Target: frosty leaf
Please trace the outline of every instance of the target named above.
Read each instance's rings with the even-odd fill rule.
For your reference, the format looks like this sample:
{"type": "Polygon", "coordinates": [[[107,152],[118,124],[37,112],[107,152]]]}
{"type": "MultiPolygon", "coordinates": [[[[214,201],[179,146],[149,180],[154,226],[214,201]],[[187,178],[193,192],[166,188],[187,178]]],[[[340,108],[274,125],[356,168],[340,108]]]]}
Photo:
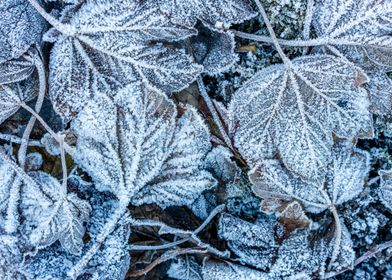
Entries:
{"type": "Polygon", "coordinates": [[[28,53],[18,58],[6,61],[0,64],[0,85],[5,84],[22,81],[28,77],[32,74],[35,68],[34,61],[34,56],[38,55],[36,48],[31,48],[28,53]]]}
{"type": "Polygon", "coordinates": [[[233,263],[220,261],[206,260],[204,262],[202,270],[203,280],[220,280],[225,279],[248,280],[265,280],[269,279],[266,273],[261,272],[244,266],[233,263]]]}
{"type": "Polygon", "coordinates": [[[260,71],[240,89],[234,95],[229,107],[237,126],[235,144],[243,156],[252,164],[263,158],[272,157],[274,152],[278,152],[287,168],[302,176],[313,180],[322,178],[326,171],[333,143],[332,133],[345,137],[364,136],[372,133],[372,120],[367,108],[369,103],[367,94],[360,86],[366,79],[363,72],[344,60],[326,55],[304,56],[293,60],[291,68],[287,69],[282,65],[273,65],[260,71]]]}
{"type": "Polygon", "coordinates": [[[138,80],[142,80],[146,86],[160,89],[166,92],[178,91],[187,86],[202,70],[200,66],[192,63],[190,57],[182,50],[166,47],[158,42],[175,41],[184,39],[195,34],[196,30],[171,23],[168,16],[160,12],[157,6],[141,1],[127,0],[117,4],[114,9],[110,0],[89,0],[71,17],[69,25],[63,26],[62,32],[66,33],[58,39],[53,48],[51,55],[50,76],[50,97],[57,111],[66,119],[74,117],[94,95],[97,92],[110,93],[138,80]]]}
{"type": "Polygon", "coordinates": [[[205,164],[207,168],[213,172],[215,178],[219,179],[225,183],[231,183],[237,178],[241,175],[241,171],[232,158],[232,153],[229,149],[222,146],[217,146],[212,149],[207,155],[205,160],[205,164]]]}
{"type": "Polygon", "coordinates": [[[30,48],[30,46],[36,43],[40,43],[42,34],[46,27],[46,22],[29,3],[27,0],[2,0],[0,3],[0,27],[1,25],[0,34],[0,63],[13,59],[17,59],[30,48]]]}
{"type": "Polygon", "coordinates": [[[85,230],[84,224],[88,221],[89,215],[91,208],[87,202],[80,199],[75,193],[64,194],[62,190],[63,189],[58,180],[43,172],[35,172],[31,175],[41,186],[41,191],[46,198],[44,202],[36,199],[34,202],[34,197],[27,198],[25,204],[31,207],[41,207],[42,211],[34,218],[37,226],[33,231],[30,237],[32,243],[40,247],[45,247],[50,245],[59,240],[63,248],[73,254],[80,254],[83,244],[82,240],[85,230]],[[38,203],[39,206],[33,205],[38,203]],[[43,207],[44,204],[49,204],[43,207]]]}
{"type": "Polygon", "coordinates": [[[301,205],[296,201],[292,201],[294,202],[287,203],[282,209],[279,215],[279,221],[284,225],[287,230],[293,230],[299,228],[310,228],[312,221],[308,218],[303,210],[301,205]]]}
{"type": "Polygon", "coordinates": [[[131,230],[129,225],[120,225],[117,230],[110,235],[101,249],[94,257],[89,266],[85,270],[87,273],[92,275],[92,279],[101,279],[105,280],[118,279],[125,279],[125,276],[129,268],[131,259],[129,253],[127,249],[128,240],[130,236],[131,230]]]}
{"type": "Polygon", "coordinates": [[[230,249],[240,257],[242,261],[261,269],[267,269],[273,260],[276,244],[273,227],[275,225],[268,220],[262,220],[257,223],[253,224],[240,219],[228,214],[225,214],[221,216],[219,223],[219,237],[227,241],[230,249]]]}
{"type": "Polygon", "coordinates": [[[256,14],[252,9],[248,0],[223,0],[219,1],[211,0],[158,0],[158,4],[163,12],[168,13],[174,22],[191,26],[195,26],[197,19],[210,26],[219,28],[228,27],[232,24],[240,23],[255,16],[256,14]]]}
{"type": "Polygon", "coordinates": [[[19,83],[3,85],[0,84],[0,124],[15,113],[20,107],[20,103],[29,101],[33,99],[37,94],[36,85],[36,81],[33,79],[28,79],[19,83]]]}
{"type": "Polygon", "coordinates": [[[366,88],[368,91],[371,104],[370,108],[369,108],[372,113],[382,115],[387,115],[392,113],[392,81],[383,70],[374,72],[368,74],[370,81],[366,88]]]}
{"type": "Polygon", "coordinates": [[[391,170],[387,171],[383,170],[379,172],[379,174],[381,179],[380,188],[381,193],[380,196],[382,201],[387,208],[392,211],[392,172],[391,170]]]}
{"type": "Polygon", "coordinates": [[[193,54],[195,58],[196,62],[204,66],[204,72],[210,75],[218,74],[228,70],[238,59],[238,58],[234,51],[235,45],[234,36],[232,33],[224,32],[212,31],[206,28],[201,28],[198,36],[192,38],[192,44],[193,54]]]}
{"type": "Polygon", "coordinates": [[[325,178],[321,183],[309,182],[304,181],[292,174],[286,169],[276,160],[265,160],[257,167],[249,173],[250,178],[254,185],[253,188],[254,193],[262,198],[279,198],[285,200],[290,200],[295,199],[301,202],[308,211],[315,213],[323,211],[334,205],[339,205],[356,197],[362,191],[365,179],[369,171],[369,154],[363,151],[358,150],[352,151],[350,142],[337,143],[333,150],[332,161],[329,166],[327,174],[325,178]]]}
{"type": "Polygon", "coordinates": [[[169,277],[180,280],[203,280],[203,278],[201,274],[201,267],[195,262],[194,257],[186,255],[185,257],[178,258],[176,261],[172,262],[172,263],[167,273],[169,277]]]}
{"type": "Polygon", "coordinates": [[[361,51],[371,60],[375,63],[381,66],[392,66],[392,62],[391,58],[392,52],[392,37],[390,31],[392,27],[392,2],[388,0],[363,0],[359,1],[353,0],[336,0],[334,1],[318,1],[315,7],[313,23],[320,40],[328,44],[342,46],[352,46],[352,51],[345,52],[346,57],[351,58],[352,52],[361,51]]]}
{"type": "Polygon", "coordinates": [[[176,107],[164,94],[152,90],[148,90],[139,83],[135,83],[119,92],[115,104],[102,95],[97,102],[91,102],[73,123],[73,128],[78,138],[77,151],[75,155],[75,161],[83,167],[95,181],[99,190],[108,190],[114,193],[120,199],[132,199],[135,204],[148,203],[156,203],[162,207],[190,204],[204,190],[214,185],[215,181],[209,173],[200,169],[203,157],[210,148],[208,131],[201,119],[193,109],[188,109],[182,117],[176,120],[176,107]]]}
{"type": "MultiPolygon", "coordinates": [[[[342,232],[341,239],[338,257],[337,257],[336,261],[331,264],[331,268],[336,271],[339,271],[346,268],[350,268],[351,268],[351,270],[355,260],[355,253],[353,249],[353,243],[351,239],[351,236],[347,228],[341,220],[342,232]]],[[[336,241],[334,240],[330,243],[332,244],[336,241]]],[[[332,252],[332,245],[330,249],[332,252]]]]}
{"type": "Polygon", "coordinates": [[[17,239],[15,236],[5,235],[0,235],[0,278],[8,280],[15,279],[20,280],[18,279],[23,279],[18,272],[20,265],[22,262],[22,255],[17,245],[17,239]]]}

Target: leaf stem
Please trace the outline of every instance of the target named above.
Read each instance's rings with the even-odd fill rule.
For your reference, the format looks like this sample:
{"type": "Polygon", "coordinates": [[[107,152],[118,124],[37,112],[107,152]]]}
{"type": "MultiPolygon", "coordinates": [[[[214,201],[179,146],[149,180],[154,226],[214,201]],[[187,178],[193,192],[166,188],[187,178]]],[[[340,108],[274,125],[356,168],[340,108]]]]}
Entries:
{"type": "Polygon", "coordinates": [[[64,34],[71,36],[73,36],[76,34],[76,30],[71,25],[67,25],[61,22],[48,13],[46,11],[40,4],[37,0],[28,0],[29,2],[35,9],[48,23],[54,27],[59,31],[64,34]]]}
{"type": "MultiPolygon", "coordinates": [[[[4,134],[0,133],[0,140],[1,140],[18,144],[20,144],[24,141],[23,138],[18,137],[14,135],[8,134],[4,134]]],[[[28,146],[43,147],[43,145],[40,141],[36,140],[33,140],[29,139],[27,145],[28,146]]]]}
{"type": "MultiPolygon", "coordinates": [[[[41,58],[35,55],[34,62],[38,73],[39,83],[39,91],[37,100],[35,106],[35,110],[38,114],[42,107],[43,102],[46,91],[46,76],[45,67],[43,62],[41,58]]],[[[23,169],[25,166],[25,161],[28,144],[31,132],[32,132],[36,119],[35,115],[32,115],[26,127],[22,136],[22,141],[18,151],[18,160],[19,164],[23,169]]]]}
{"type": "MultiPolygon", "coordinates": [[[[21,101],[20,106],[32,114],[44,127],[55,140],[60,144],[61,140],[62,141],[60,136],[51,129],[48,125],[37,112],[36,113],[33,109],[23,102],[22,103],[21,101]]],[[[63,142],[63,145],[66,152],[71,155],[73,154],[73,148],[68,145],[67,143],[63,142]]]]}
{"type": "MultiPolygon", "coordinates": [[[[392,247],[392,240],[378,245],[372,248],[360,257],[356,259],[353,266],[355,267],[356,266],[370,258],[374,256],[378,253],[382,251],[391,247],[392,247]]],[[[326,274],[324,278],[325,279],[331,278],[341,274],[349,270],[350,270],[350,268],[346,268],[337,272],[331,272],[326,274]]]]}
{"type": "Polygon", "coordinates": [[[220,251],[216,249],[208,244],[204,242],[197,236],[211,221],[215,216],[224,210],[225,206],[222,204],[213,209],[209,215],[200,226],[193,231],[184,231],[184,230],[171,227],[163,223],[158,221],[144,220],[135,220],[131,221],[132,225],[143,226],[158,226],[161,228],[158,234],[173,234],[177,236],[184,236],[188,235],[187,237],[176,241],[165,244],[149,246],[145,245],[130,245],[128,248],[133,251],[148,250],[161,250],[166,249],[177,246],[188,241],[193,243],[197,245],[202,248],[204,248],[209,252],[218,256],[225,258],[229,256],[229,251],[220,251]]]}
{"type": "Polygon", "coordinates": [[[335,222],[336,226],[335,233],[335,241],[333,251],[331,257],[331,259],[328,266],[328,270],[331,270],[333,264],[336,260],[338,256],[339,255],[341,242],[342,232],[339,215],[338,214],[335,206],[333,204],[330,211],[333,215],[335,222]]]}
{"type": "MultiPolygon", "coordinates": [[[[304,40],[309,40],[310,36],[310,31],[311,23],[313,18],[314,10],[314,0],[308,0],[307,2],[307,6],[306,15],[304,20],[303,37],[304,40]]],[[[305,47],[303,50],[303,55],[306,55],[309,49],[309,47],[305,47]]]]}
{"type": "Polygon", "coordinates": [[[181,255],[188,254],[204,254],[208,252],[204,249],[196,248],[186,248],[184,249],[177,250],[170,252],[168,252],[165,254],[156,259],[144,269],[131,272],[130,272],[125,276],[128,277],[139,277],[144,275],[151,271],[151,270],[159,264],[167,261],[181,255]]]}
{"type": "Polygon", "coordinates": [[[263,18],[264,22],[271,37],[272,41],[272,42],[277,50],[279,55],[283,61],[286,66],[287,67],[291,68],[291,63],[289,59],[285,54],[282,49],[274,31],[270,21],[265,11],[265,10],[259,0],[254,0],[263,18]]]}

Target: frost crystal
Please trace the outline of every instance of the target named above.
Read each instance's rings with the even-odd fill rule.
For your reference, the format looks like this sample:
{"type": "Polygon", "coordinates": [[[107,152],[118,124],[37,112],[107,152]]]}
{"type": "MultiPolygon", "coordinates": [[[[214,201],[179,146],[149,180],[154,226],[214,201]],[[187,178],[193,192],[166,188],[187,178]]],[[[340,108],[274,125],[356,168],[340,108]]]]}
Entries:
{"type": "Polygon", "coordinates": [[[274,65],[262,70],[236,92],[230,105],[236,127],[235,144],[248,161],[253,164],[262,158],[270,158],[278,151],[287,168],[302,176],[313,180],[322,178],[326,171],[333,143],[332,133],[349,138],[360,135],[372,135],[372,120],[368,110],[369,101],[367,94],[361,87],[366,78],[362,71],[341,59],[326,55],[301,57],[293,60],[292,69],[287,69],[280,65],[274,65]]]}

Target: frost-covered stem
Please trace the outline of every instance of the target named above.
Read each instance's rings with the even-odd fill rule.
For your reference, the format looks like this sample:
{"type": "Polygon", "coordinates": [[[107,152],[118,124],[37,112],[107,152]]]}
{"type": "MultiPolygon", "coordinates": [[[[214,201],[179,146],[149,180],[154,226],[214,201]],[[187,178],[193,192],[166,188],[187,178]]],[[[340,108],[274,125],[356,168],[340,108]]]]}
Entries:
{"type": "Polygon", "coordinates": [[[289,59],[285,54],[282,49],[274,31],[272,26],[266,13],[265,10],[259,0],[254,0],[263,18],[264,22],[271,37],[272,41],[280,56],[286,66],[287,67],[291,67],[291,63],[289,59]]]}
{"type": "Polygon", "coordinates": [[[189,235],[189,237],[165,244],[148,246],[149,245],[131,245],[127,248],[132,251],[155,250],[161,250],[171,248],[179,245],[189,241],[195,243],[201,247],[208,249],[208,251],[216,255],[221,256],[227,256],[227,251],[222,252],[212,247],[208,244],[201,241],[197,236],[211,221],[215,216],[224,210],[225,205],[219,205],[214,209],[199,227],[192,232],[174,228],[167,225],[161,222],[159,222],[148,220],[143,223],[136,223],[139,221],[135,220],[132,224],[134,225],[138,225],[159,226],[163,230],[165,234],[170,233],[176,235],[189,235]]]}
{"type": "Polygon", "coordinates": [[[48,13],[46,11],[40,4],[37,0],[28,0],[29,2],[35,9],[45,20],[59,31],[64,34],[66,34],[70,36],[74,36],[76,32],[75,33],[75,29],[72,26],[63,24],[57,19],[48,13]]]}
{"type": "MultiPolygon", "coordinates": [[[[38,114],[42,107],[43,102],[46,91],[46,78],[45,67],[43,62],[41,58],[35,57],[34,61],[38,73],[39,81],[39,92],[35,106],[35,110],[38,114]]],[[[20,166],[24,169],[26,155],[29,139],[35,123],[36,117],[32,115],[25,129],[22,137],[22,141],[20,147],[18,151],[18,161],[20,166]]]]}
{"type": "Polygon", "coordinates": [[[207,106],[212,116],[214,121],[217,126],[220,133],[223,138],[224,143],[231,149],[233,149],[233,147],[230,139],[226,132],[219,116],[213,104],[211,99],[208,94],[204,84],[200,75],[197,79],[197,83],[198,85],[199,91],[207,106]]]}
{"type": "Polygon", "coordinates": [[[331,259],[328,266],[328,270],[330,270],[332,268],[332,264],[334,263],[338,256],[340,249],[341,240],[342,232],[339,215],[338,214],[335,206],[333,205],[330,210],[334,218],[336,226],[335,233],[335,242],[333,250],[331,257],[331,259]]]}
{"type": "MultiPolygon", "coordinates": [[[[20,103],[20,104],[22,108],[23,108],[32,114],[44,127],[55,140],[59,143],[61,142],[60,136],[55,133],[42,118],[40,115],[36,113],[33,109],[23,102],[20,103]]],[[[72,149],[67,143],[63,142],[63,145],[65,150],[68,154],[72,155],[73,151],[73,147],[72,149]]]]}
{"type": "MultiPolygon", "coordinates": [[[[354,267],[366,260],[374,256],[378,253],[382,251],[391,247],[392,247],[392,241],[387,241],[387,242],[380,244],[374,247],[368,251],[363,255],[357,259],[355,261],[353,265],[354,267]]],[[[325,279],[331,278],[341,274],[351,269],[352,268],[346,268],[337,272],[331,272],[326,274],[324,278],[325,279]]]]}
{"type": "Polygon", "coordinates": [[[125,276],[128,277],[139,277],[144,275],[151,271],[153,268],[162,263],[181,255],[188,254],[204,254],[208,252],[206,250],[202,250],[198,248],[188,248],[184,249],[178,250],[164,254],[157,259],[155,260],[145,268],[141,270],[130,272],[125,276]]]}
{"type": "MultiPolygon", "coordinates": [[[[8,134],[1,134],[0,132],[0,140],[2,140],[18,144],[20,144],[23,142],[23,138],[18,137],[14,135],[8,134]]],[[[29,139],[29,140],[27,144],[29,146],[43,147],[42,143],[40,141],[34,140],[29,139]]]]}
{"type": "Polygon", "coordinates": [[[118,224],[118,223],[123,216],[127,214],[129,202],[129,199],[123,199],[119,201],[119,205],[113,214],[103,227],[102,231],[96,236],[95,242],[87,252],[78,262],[74,267],[72,267],[68,273],[69,276],[76,279],[77,277],[88,264],[88,263],[100,248],[103,244],[106,239],[114,230],[118,224]]]}
{"type": "Polygon", "coordinates": [[[60,153],[63,177],[62,185],[63,187],[63,194],[66,195],[67,191],[67,177],[68,179],[66,160],[65,156],[64,141],[64,136],[59,136],[60,141],[59,143],[60,149],[60,153]]]}
{"type": "MultiPolygon", "coordinates": [[[[310,36],[310,28],[313,16],[314,10],[314,0],[308,0],[307,3],[307,8],[306,15],[304,20],[303,37],[304,40],[309,40],[310,36]]],[[[309,48],[310,47],[305,47],[303,50],[303,55],[304,55],[308,52],[309,48]]]]}

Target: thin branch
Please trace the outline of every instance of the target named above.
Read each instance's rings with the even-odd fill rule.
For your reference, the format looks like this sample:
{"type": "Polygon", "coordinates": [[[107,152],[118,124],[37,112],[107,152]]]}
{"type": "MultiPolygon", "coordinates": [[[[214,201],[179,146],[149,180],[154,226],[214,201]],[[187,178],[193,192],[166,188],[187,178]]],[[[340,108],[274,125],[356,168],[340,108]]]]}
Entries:
{"type": "MultiPolygon", "coordinates": [[[[0,132],[0,140],[1,140],[18,144],[21,144],[23,140],[24,139],[17,136],[9,134],[1,134],[0,132]]],[[[30,138],[27,144],[28,146],[43,147],[43,145],[40,141],[36,140],[32,140],[30,138]]]]}
{"type": "Polygon", "coordinates": [[[272,42],[277,50],[286,67],[291,68],[291,63],[289,59],[285,54],[282,49],[274,31],[270,21],[265,11],[265,10],[259,0],[254,0],[262,16],[272,40],[272,42]]]}
{"type": "MultiPolygon", "coordinates": [[[[35,106],[35,110],[38,114],[42,107],[43,102],[46,91],[46,75],[44,63],[40,57],[35,56],[34,61],[38,73],[39,81],[39,91],[37,100],[35,106]]],[[[18,160],[19,164],[23,169],[25,166],[25,161],[28,144],[31,132],[32,132],[36,119],[35,115],[32,115],[26,127],[22,136],[22,141],[18,151],[18,160]]]]}
{"type": "Polygon", "coordinates": [[[67,191],[67,177],[68,179],[66,160],[65,156],[64,141],[64,136],[62,135],[58,137],[60,138],[60,140],[59,144],[60,148],[60,153],[62,169],[63,179],[62,183],[63,189],[63,194],[66,195],[67,191]]]}
{"type": "Polygon", "coordinates": [[[168,252],[164,254],[155,260],[145,268],[141,270],[130,272],[125,276],[127,277],[139,277],[144,275],[151,271],[153,268],[162,263],[181,255],[188,254],[206,254],[207,252],[208,251],[198,248],[184,248],[186,249],[182,249],[171,252],[168,252]]]}
{"type": "Polygon", "coordinates": [[[374,256],[378,253],[382,251],[391,247],[392,247],[392,240],[378,245],[374,247],[357,259],[355,261],[352,268],[350,267],[344,269],[337,272],[331,272],[326,274],[324,278],[325,279],[334,277],[343,273],[349,270],[351,270],[356,266],[374,256]]]}
{"type": "Polygon", "coordinates": [[[222,251],[218,250],[207,243],[203,242],[197,235],[208,225],[215,216],[224,210],[225,205],[219,205],[214,209],[200,226],[193,231],[184,230],[171,227],[163,223],[158,221],[146,220],[135,220],[131,221],[133,226],[156,226],[160,227],[159,234],[171,234],[182,237],[187,236],[185,238],[172,242],[166,244],[149,246],[147,245],[130,245],[128,248],[133,251],[148,250],[161,250],[166,249],[177,246],[186,242],[191,242],[197,245],[202,248],[204,248],[209,252],[215,255],[225,258],[229,256],[229,251],[222,251]]]}

